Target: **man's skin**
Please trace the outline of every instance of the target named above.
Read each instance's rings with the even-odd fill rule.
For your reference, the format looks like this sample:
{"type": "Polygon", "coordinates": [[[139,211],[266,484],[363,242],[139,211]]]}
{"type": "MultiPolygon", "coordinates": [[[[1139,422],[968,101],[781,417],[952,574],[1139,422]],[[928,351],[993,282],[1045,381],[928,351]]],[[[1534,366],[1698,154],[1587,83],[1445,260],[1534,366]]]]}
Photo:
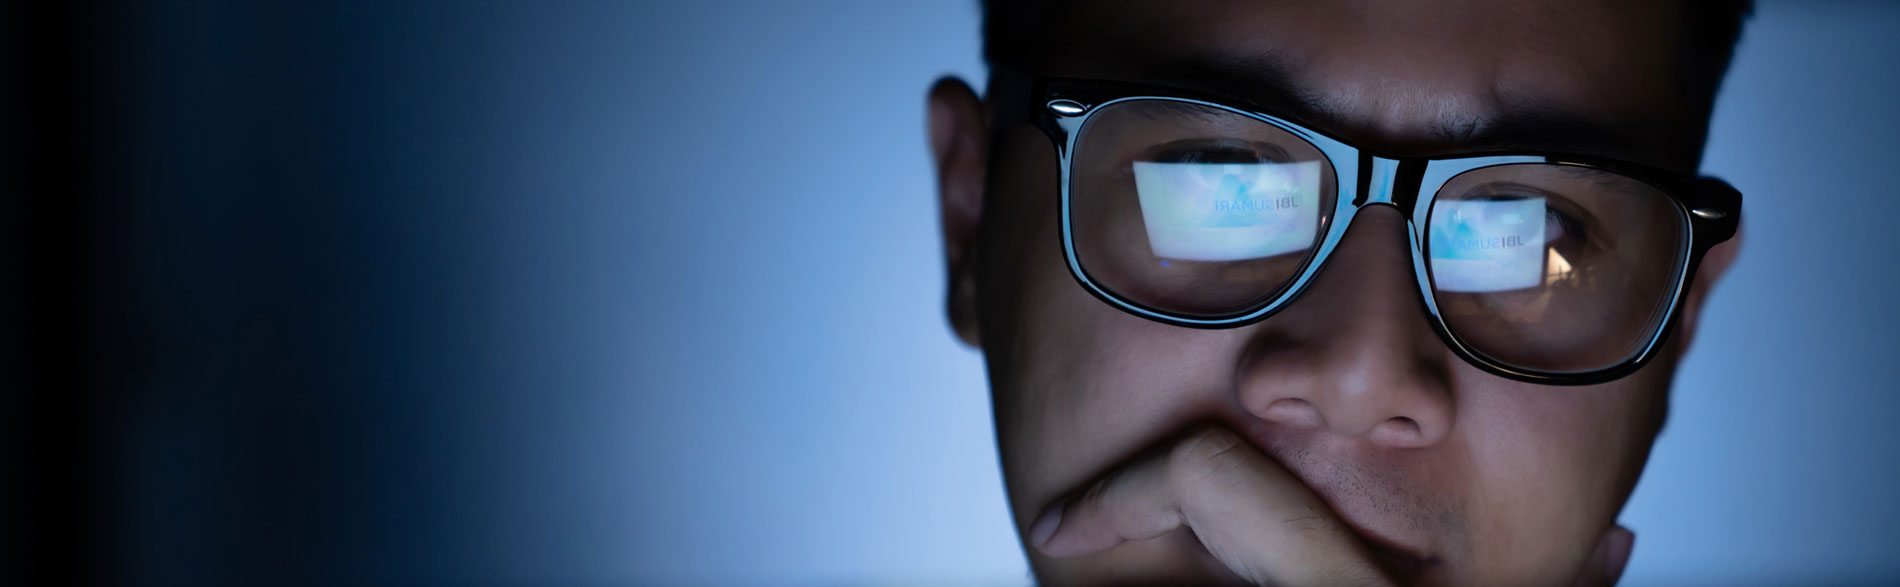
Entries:
{"type": "MultiPolygon", "coordinates": [[[[1458,359],[1433,333],[1417,297],[1400,214],[1387,206],[1363,212],[1313,286],[1297,302],[1261,323],[1228,330],[1195,330],[1143,320],[1097,300],[1076,284],[1062,260],[1056,230],[1058,160],[1049,139],[1029,126],[991,130],[993,109],[961,81],[946,79],[930,93],[930,135],[938,171],[950,282],[949,315],[958,335],[987,354],[1006,489],[1035,573],[1047,585],[1172,583],[1537,585],[1613,584],[1629,558],[1634,535],[1615,523],[1665,419],[1671,375],[1691,337],[1703,298],[1736,252],[1737,238],[1706,257],[1665,354],[1633,376],[1596,386],[1548,387],[1491,376],[1458,359]]],[[[1044,44],[1022,68],[1054,76],[1220,86],[1268,100],[1283,92],[1309,107],[1283,115],[1361,146],[1399,155],[1445,154],[1497,146],[1609,155],[1691,173],[1699,163],[1707,112],[1685,106],[1677,63],[1680,6],[1651,0],[1593,3],[1506,1],[1453,2],[1074,2],[1047,22],[1044,44]]]]}

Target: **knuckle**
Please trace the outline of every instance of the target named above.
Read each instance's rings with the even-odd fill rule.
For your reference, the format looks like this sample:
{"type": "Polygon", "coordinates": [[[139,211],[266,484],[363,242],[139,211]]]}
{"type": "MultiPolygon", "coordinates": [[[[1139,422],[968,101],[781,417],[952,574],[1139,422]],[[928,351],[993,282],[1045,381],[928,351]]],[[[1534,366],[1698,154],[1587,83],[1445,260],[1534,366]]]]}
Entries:
{"type": "Polygon", "coordinates": [[[1281,522],[1290,531],[1299,535],[1315,535],[1330,536],[1338,533],[1343,529],[1341,523],[1331,517],[1319,513],[1309,506],[1301,509],[1305,510],[1297,515],[1285,519],[1281,522]]]}
{"type": "Polygon", "coordinates": [[[1108,491],[1122,475],[1117,473],[1105,476],[1092,482],[1078,494],[1071,503],[1073,509],[1084,511],[1091,511],[1101,505],[1107,498],[1108,491]]]}
{"type": "Polygon", "coordinates": [[[1214,426],[1202,426],[1189,433],[1176,445],[1169,455],[1169,469],[1177,478],[1190,479],[1204,479],[1221,475],[1244,461],[1246,441],[1234,432],[1214,426]]]}

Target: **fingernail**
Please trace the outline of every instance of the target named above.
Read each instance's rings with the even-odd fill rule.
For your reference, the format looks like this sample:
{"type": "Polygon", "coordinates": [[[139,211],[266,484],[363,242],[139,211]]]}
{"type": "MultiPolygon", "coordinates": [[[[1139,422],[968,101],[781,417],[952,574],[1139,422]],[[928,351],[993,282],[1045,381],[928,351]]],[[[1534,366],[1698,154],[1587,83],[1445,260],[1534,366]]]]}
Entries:
{"type": "Polygon", "coordinates": [[[1635,538],[1634,532],[1619,525],[1613,530],[1607,576],[1614,578],[1620,577],[1626,566],[1632,552],[1635,538]]]}
{"type": "Polygon", "coordinates": [[[1059,526],[1066,506],[1066,500],[1061,500],[1050,505],[1030,526],[1028,538],[1032,546],[1039,548],[1045,545],[1055,533],[1059,526]]]}

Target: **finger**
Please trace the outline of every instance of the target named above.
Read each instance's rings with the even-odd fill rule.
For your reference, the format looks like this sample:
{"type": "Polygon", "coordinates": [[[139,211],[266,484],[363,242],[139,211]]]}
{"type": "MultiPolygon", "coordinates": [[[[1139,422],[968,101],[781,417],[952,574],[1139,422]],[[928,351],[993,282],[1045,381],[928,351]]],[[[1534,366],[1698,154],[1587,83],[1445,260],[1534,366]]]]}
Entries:
{"type": "Polygon", "coordinates": [[[1100,552],[1127,541],[1153,538],[1184,526],[1192,529],[1203,545],[1232,572],[1254,583],[1282,585],[1390,585],[1364,550],[1362,543],[1304,484],[1232,431],[1209,427],[1188,434],[1164,451],[1143,455],[1068,500],[1053,506],[1032,527],[1030,541],[1050,557],[1071,557],[1100,552]]]}
{"type": "Polygon", "coordinates": [[[1060,558],[1090,554],[1111,548],[1125,541],[1151,539],[1183,526],[1182,514],[1168,485],[1167,458],[1162,455],[1148,455],[1137,459],[1106,476],[1078,494],[1053,505],[1032,527],[1030,539],[1047,555],[1060,558]]]}
{"type": "Polygon", "coordinates": [[[1600,539],[1583,570],[1574,582],[1577,587],[1606,587],[1615,585],[1626,567],[1629,556],[1633,546],[1634,533],[1621,525],[1610,528],[1600,539]]]}

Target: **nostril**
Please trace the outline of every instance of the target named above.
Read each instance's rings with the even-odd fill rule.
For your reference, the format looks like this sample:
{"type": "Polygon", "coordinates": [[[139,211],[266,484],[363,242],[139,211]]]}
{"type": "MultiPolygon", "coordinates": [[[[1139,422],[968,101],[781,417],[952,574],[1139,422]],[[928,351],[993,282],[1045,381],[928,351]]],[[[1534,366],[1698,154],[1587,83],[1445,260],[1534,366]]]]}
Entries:
{"type": "Polygon", "coordinates": [[[1284,397],[1275,399],[1255,414],[1263,419],[1283,424],[1310,427],[1316,427],[1324,424],[1323,416],[1316,406],[1304,399],[1284,397]]]}
{"type": "Polygon", "coordinates": [[[1419,443],[1423,437],[1422,429],[1417,421],[1409,417],[1397,416],[1381,422],[1373,432],[1373,440],[1378,443],[1399,446],[1409,446],[1419,443]]]}

